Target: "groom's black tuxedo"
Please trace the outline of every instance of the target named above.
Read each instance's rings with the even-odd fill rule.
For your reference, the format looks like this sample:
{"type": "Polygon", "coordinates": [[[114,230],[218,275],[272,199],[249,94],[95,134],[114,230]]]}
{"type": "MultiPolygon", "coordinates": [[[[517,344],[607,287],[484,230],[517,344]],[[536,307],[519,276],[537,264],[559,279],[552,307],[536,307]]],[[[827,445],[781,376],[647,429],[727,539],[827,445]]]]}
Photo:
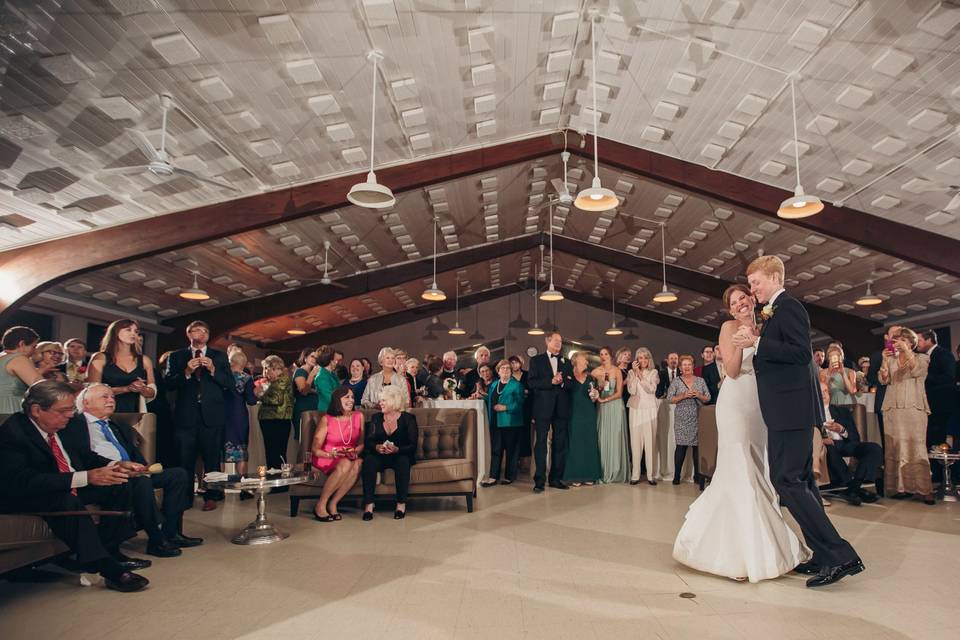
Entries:
{"type": "Polygon", "coordinates": [[[813,429],[821,427],[825,419],[809,334],[810,326],[808,315],[800,302],[781,291],[772,302],[773,314],[765,323],[754,358],[761,412],[768,429],[768,454],[771,480],[779,495],[783,506],[787,507],[801,528],[807,544],[814,552],[813,562],[822,567],[835,567],[855,561],[858,555],[849,544],[841,538],[825,513],[812,471],[812,457],[813,429]]]}
{"type": "Polygon", "coordinates": [[[543,487],[546,477],[547,434],[552,427],[550,482],[559,481],[563,478],[568,446],[568,427],[571,409],[568,387],[573,374],[571,363],[560,355],[554,356],[557,360],[557,370],[562,376],[563,380],[562,384],[555,385],[551,382],[554,375],[548,352],[533,357],[530,361],[528,377],[528,385],[533,394],[532,416],[535,423],[536,438],[534,447],[535,471],[534,479],[535,485],[543,487]]]}

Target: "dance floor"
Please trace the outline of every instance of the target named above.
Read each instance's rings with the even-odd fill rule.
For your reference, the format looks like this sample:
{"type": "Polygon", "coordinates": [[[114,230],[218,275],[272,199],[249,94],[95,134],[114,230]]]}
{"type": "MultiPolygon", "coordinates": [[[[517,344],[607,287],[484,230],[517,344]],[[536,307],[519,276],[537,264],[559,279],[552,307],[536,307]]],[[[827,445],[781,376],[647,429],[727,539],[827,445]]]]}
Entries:
{"type": "MultiPolygon", "coordinates": [[[[395,522],[386,507],[368,524],[352,510],[336,523],[315,523],[308,513],[288,519],[285,495],[270,496],[268,510],[293,535],[283,542],[258,548],[232,545],[228,539],[253,516],[254,505],[228,495],[226,506],[209,513],[189,511],[187,533],[206,537],[206,543],[174,559],[154,559],[154,566],[143,572],[152,582],[145,592],[121,595],[97,586],[80,588],[74,575],[46,584],[0,582],[0,637],[84,640],[109,636],[149,640],[155,638],[331,638],[340,633],[359,638],[541,638],[586,640],[592,638],[773,638],[785,640],[833,637],[847,640],[892,638],[957,639],[956,605],[960,586],[960,505],[891,501],[856,508],[837,502],[828,510],[842,534],[860,551],[868,570],[820,591],[805,588],[803,578],[793,575],[756,585],[700,574],[675,563],[671,557],[672,539],[697,492],[693,484],[586,487],[534,496],[528,483],[481,490],[476,513],[466,514],[462,500],[412,500],[407,519],[395,522]]],[[[132,555],[143,550],[142,538],[130,547],[132,555]]]]}

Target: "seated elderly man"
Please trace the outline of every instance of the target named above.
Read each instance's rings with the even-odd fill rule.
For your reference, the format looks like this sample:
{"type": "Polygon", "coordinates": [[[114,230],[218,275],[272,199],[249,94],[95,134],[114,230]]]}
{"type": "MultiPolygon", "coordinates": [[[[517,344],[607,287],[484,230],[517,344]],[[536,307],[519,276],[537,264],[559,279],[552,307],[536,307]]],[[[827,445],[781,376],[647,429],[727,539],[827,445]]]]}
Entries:
{"type": "MultiPolygon", "coordinates": [[[[130,477],[129,482],[131,488],[133,512],[148,537],[147,553],[157,557],[173,557],[181,555],[180,547],[192,547],[203,543],[202,538],[193,538],[182,535],[182,514],[190,505],[187,497],[189,477],[183,468],[171,468],[145,476],[130,477]],[[157,487],[163,490],[162,519],[153,492],[157,487]]],[[[61,436],[68,446],[86,451],[90,450],[109,460],[120,462],[131,461],[146,470],[146,461],[136,444],[137,440],[132,428],[110,420],[116,406],[112,389],[103,383],[94,383],[82,390],[76,397],[77,415],[69,421],[61,436]]]]}
{"type": "Polygon", "coordinates": [[[59,435],[74,414],[74,391],[67,383],[54,380],[40,380],[29,387],[22,403],[23,411],[13,414],[0,428],[0,511],[8,513],[31,513],[74,512],[70,515],[44,515],[48,526],[76,555],[78,562],[87,570],[101,573],[108,588],[124,592],[139,591],[148,585],[148,579],[128,570],[149,566],[149,561],[128,558],[119,553],[119,543],[135,534],[129,518],[103,514],[98,525],[85,512],[85,505],[97,504],[104,511],[129,511],[132,502],[127,478],[143,467],[130,462],[114,462],[87,450],[68,447],[59,435]]]}
{"type": "Polygon", "coordinates": [[[864,482],[873,482],[883,458],[882,448],[878,443],[862,442],[850,411],[844,407],[830,404],[830,392],[828,386],[821,382],[820,386],[824,405],[826,420],[824,425],[827,435],[823,442],[826,448],[829,473],[834,486],[846,486],[845,498],[850,504],[858,506],[863,502],[873,503],[878,500],[877,495],[860,488],[864,482]],[[857,463],[852,475],[844,458],[855,458],[857,463]]]}

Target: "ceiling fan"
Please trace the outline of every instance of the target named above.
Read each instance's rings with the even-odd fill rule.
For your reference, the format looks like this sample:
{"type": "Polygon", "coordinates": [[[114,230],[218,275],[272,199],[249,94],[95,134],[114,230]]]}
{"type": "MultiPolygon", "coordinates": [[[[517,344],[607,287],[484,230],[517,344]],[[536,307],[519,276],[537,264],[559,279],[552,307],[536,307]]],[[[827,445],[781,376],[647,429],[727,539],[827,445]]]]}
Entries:
{"type": "Polygon", "coordinates": [[[174,166],[170,161],[166,148],[166,134],[168,110],[174,106],[170,95],[161,95],[160,100],[163,111],[160,144],[160,149],[155,149],[146,134],[142,131],[134,129],[124,129],[127,135],[148,160],[146,164],[129,167],[123,167],[103,170],[100,174],[111,175],[131,175],[149,173],[162,178],[175,176],[184,177],[197,182],[236,192],[236,188],[226,182],[202,176],[194,172],[174,166]]]}
{"type": "Polygon", "coordinates": [[[319,284],[326,285],[347,289],[347,285],[337,282],[330,278],[329,273],[329,269],[330,265],[328,257],[331,244],[327,239],[323,241],[324,249],[323,275],[319,280],[319,284]]]}

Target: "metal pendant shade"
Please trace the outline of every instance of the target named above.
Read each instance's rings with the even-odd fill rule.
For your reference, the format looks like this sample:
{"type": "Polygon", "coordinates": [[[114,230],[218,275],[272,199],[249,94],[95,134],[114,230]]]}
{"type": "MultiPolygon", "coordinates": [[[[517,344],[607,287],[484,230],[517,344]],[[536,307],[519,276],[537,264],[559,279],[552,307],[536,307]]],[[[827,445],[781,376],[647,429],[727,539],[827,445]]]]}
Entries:
{"type": "Polygon", "coordinates": [[[434,246],[433,259],[433,281],[429,288],[424,291],[421,295],[422,299],[430,301],[442,301],[446,299],[446,294],[438,288],[436,275],[437,257],[437,226],[438,222],[435,216],[433,230],[433,242],[434,246]]]}
{"type": "Polygon", "coordinates": [[[194,301],[204,301],[210,298],[209,294],[199,286],[196,272],[193,273],[193,285],[179,292],[179,297],[183,299],[194,301]]]}
{"type": "Polygon", "coordinates": [[[795,85],[795,80],[791,79],[790,83],[791,89],[794,137],[793,136],[796,174],[797,181],[794,191],[794,196],[783,201],[777,212],[778,217],[786,219],[796,219],[808,217],[820,213],[825,208],[822,202],[816,195],[806,195],[800,182],[799,152],[797,128],[795,85]]]}
{"type": "Polygon", "coordinates": [[[352,186],[347,195],[348,201],[355,205],[365,208],[374,209],[380,209],[389,208],[395,205],[396,200],[391,190],[386,186],[378,183],[374,170],[374,144],[376,137],[376,100],[377,70],[379,61],[383,59],[383,55],[377,51],[372,51],[367,55],[368,59],[373,61],[373,71],[370,146],[370,167],[366,181],[352,186]]]}
{"type": "Polygon", "coordinates": [[[448,335],[465,335],[466,331],[459,326],[459,278],[457,278],[456,282],[455,323],[448,331],[448,335]]]}

